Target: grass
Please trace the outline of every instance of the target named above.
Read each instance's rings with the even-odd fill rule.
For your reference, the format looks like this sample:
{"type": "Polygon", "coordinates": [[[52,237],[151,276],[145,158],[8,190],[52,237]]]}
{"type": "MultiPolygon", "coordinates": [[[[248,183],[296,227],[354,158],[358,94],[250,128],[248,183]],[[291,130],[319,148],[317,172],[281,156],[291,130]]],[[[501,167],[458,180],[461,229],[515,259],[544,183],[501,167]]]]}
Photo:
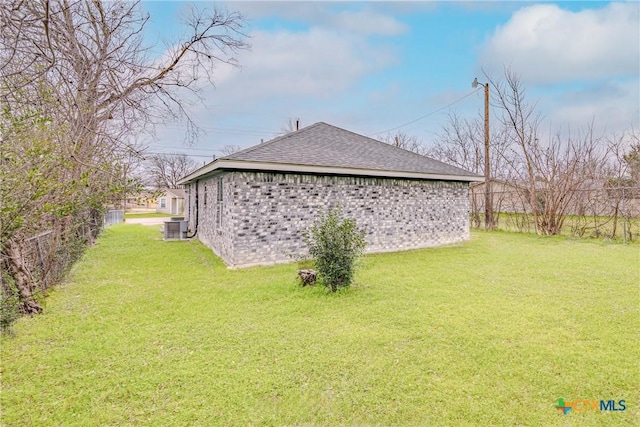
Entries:
{"type": "Polygon", "coordinates": [[[18,320],[13,337],[2,338],[2,423],[8,426],[173,425],[385,425],[479,425],[586,426],[637,425],[640,418],[639,246],[503,233],[474,233],[470,243],[434,249],[366,256],[351,288],[331,295],[320,287],[302,288],[296,285],[295,264],[230,271],[199,242],[163,242],[154,226],[120,225],[109,228],[74,270],[70,281],[48,297],[45,315],[18,320]],[[558,399],[626,399],[626,412],[570,412],[566,416],[553,408],[558,399]]]}

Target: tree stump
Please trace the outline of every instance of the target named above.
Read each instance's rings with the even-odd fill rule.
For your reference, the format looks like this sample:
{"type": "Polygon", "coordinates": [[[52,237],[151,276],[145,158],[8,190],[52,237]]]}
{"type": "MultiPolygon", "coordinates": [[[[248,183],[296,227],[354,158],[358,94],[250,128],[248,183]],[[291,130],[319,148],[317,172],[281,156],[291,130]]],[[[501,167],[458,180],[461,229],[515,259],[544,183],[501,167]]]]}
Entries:
{"type": "Polygon", "coordinates": [[[307,286],[312,286],[315,284],[316,280],[316,272],[315,270],[307,269],[301,269],[303,270],[298,270],[298,275],[301,281],[301,284],[303,287],[309,285],[307,286]]]}

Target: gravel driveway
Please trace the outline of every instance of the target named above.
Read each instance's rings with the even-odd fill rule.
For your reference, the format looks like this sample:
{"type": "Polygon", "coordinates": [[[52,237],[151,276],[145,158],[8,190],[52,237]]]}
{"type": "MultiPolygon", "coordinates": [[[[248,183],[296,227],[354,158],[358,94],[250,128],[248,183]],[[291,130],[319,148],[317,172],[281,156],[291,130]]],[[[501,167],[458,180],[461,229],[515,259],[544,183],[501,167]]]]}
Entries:
{"type": "Polygon", "coordinates": [[[126,218],[125,221],[126,224],[132,224],[153,225],[163,225],[165,221],[169,221],[171,217],[159,217],[155,218],[126,218]]]}

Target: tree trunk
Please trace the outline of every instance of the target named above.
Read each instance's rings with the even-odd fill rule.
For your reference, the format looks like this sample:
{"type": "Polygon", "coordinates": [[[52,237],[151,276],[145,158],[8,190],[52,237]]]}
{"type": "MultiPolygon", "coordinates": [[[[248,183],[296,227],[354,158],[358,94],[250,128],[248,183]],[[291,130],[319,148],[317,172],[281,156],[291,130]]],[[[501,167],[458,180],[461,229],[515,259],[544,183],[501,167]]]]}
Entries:
{"type": "Polygon", "coordinates": [[[616,238],[617,226],[619,211],[619,201],[617,201],[614,208],[613,223],[613,229],[611,235],[611,239],[615,239],[616,238]]]}
{"type": "Polygon", "coordinates": [[[33,298],[33,293],[34,279],[25,263],[20,245],[11,240],[5,246],[3,250],[6,255],[6,261],[9,272],[14,279],[21,303],[20,310],[23,314],[30,315],[42,313],[43,309],[33,298]]]}

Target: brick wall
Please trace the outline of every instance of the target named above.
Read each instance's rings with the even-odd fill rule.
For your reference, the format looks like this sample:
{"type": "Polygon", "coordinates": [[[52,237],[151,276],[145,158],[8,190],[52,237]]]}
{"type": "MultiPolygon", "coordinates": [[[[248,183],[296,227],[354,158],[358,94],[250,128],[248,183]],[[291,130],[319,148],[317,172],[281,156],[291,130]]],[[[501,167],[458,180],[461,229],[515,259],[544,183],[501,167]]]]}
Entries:
{"type": "MultiPolygon", "coordinates": [[[[469,239],[469,213],[468,182],[428,181],[356,177],[321,176],[294,174],[247,172],[229,172],[200,180],[198,191],[199,218],[198,233],[200,240],[211,248],[231,267],[292,261],[304,252],[305,246],[302,240],[302,232],[312,224],[319,212],[341,205],[345,214],[356,219],[359,227],[367,230],[367,252],[380,252],[419,248],[459,242],[469,239]],[[206,186],[207,206],[203,205],[206,186]],[[223,192],[221,201],[218,193],[221,188],[223,192]]],[[[194,227],[195,184],[191,184],[188,200],[190,226],[194,227]]]]}

